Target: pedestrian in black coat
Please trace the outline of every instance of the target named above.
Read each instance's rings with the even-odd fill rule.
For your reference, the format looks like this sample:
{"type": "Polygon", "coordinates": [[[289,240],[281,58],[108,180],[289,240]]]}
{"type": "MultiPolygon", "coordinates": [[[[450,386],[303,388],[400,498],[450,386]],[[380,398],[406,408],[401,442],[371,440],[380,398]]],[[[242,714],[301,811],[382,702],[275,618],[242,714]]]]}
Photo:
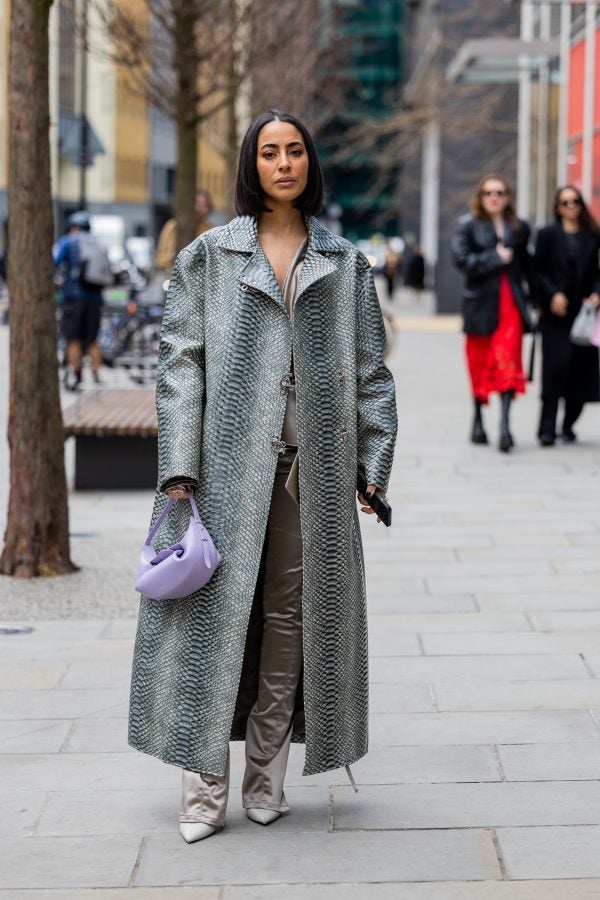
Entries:
{"type": "Polygon", "coordinates": [[[542,406],[538,435],[542,446],[552,446],[556,439],[556,423],[559,400],[564,397],[564,414],[562,424],[562,439],[568,443],[577,440],[572,427],[580,415],[585,402],[600,402],[600,370],[598,348],[575,345],[570,341],[570,330],[584,300],[589,299],[596,307],[600,306],[600,228],[589,211],[579,190],[571,185],[557,190],[554,206],[555,222],[541,229],[538,235],[535,256],[538,285],[538,300],[541,315],[539,327],[542,337],[542,406]]]}
{"type": "Polygon", "coordinates": [[[521,358],[523,333],[531,330],[532,326],[527,305],[525,284],[529,285],[532,273],[531,258],[528,251],[529,225],[517,218],[511,188],[504,177],[490,174],[480,182],[472,199],[472,214],[461,218],[450,243],[455,265],[464,272],[463,305],[464,329],[466,336],[466,354],[475,408],[471,439],[475,444],[487,444],[488,440],[483,426],[482,409],[492,393],[499,393],[501,400],[501,417],[499,449],[507,453],[515,444],[509,428],[509,414],[511,403],[516,394],[525,393],[525,378],[521,358]]]}

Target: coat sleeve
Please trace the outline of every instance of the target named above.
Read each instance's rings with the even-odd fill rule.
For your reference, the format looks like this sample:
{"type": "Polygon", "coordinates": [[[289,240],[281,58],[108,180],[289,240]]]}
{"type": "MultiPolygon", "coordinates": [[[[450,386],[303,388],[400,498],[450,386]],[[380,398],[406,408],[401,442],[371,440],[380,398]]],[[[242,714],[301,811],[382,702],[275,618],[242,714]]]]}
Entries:
{"type": "Polygon", "coordinates": [[[203,247],[197,243],[193,249],[183,249],[176,259],[169,285],[161,334],[156,389],[158,424],[159,489],[164,489],[165,484],[172,479],[198,481],[204,390],[204,304],[203,247]]]}
{"type": "Polygon", "coordinates": [[[546,311],[549,311],[551,298],[556,293],[560,291],[559,285],[554,282],[549,272],[551,253],[551,232],[547,229],[543,227],[538,234],[535,248],[534,263],[538,288],[538,296],[541,308],[546,311]]]}
{"type": "Polygon", "coordinates": [[[384,361],[386,342],[385,329],[371,269],[367,260],[360,255],[358,262],[357,405],[357,436],[358,462],[364,468],[368,483],[387,490],[392,464],[397,428],[395,389],[393,378],[384,361]]]}
{"type": "Polygon", "coordinates": [[[495,248],[474,251],[470,235],[470,221],[460,221],[451,240],[451,251],[456,267],[471,276],[481,276],[500,271],[504,265],[495,248]]]}

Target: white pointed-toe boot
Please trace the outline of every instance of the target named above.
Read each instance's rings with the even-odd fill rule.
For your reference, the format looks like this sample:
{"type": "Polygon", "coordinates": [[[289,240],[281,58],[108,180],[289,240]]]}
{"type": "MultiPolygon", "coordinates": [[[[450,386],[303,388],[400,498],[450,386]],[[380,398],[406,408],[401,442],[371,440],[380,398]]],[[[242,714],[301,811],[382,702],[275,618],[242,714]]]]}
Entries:
{"type": "Polygon", "coordinates": [[[246,808],[246,814],[248,818],[257,823],[265,826],[271,823],[280,817],[281,813],[275,810],[260,808],[246,808]]]}
{"type": "Polygon", "coordinates": [[[180,831],[182,836],[187,843],[192,843],[206,838],[212,835],[216,831],[215,827],[205,823],[197,822],[199,823],[180,823],[180,831]]]}

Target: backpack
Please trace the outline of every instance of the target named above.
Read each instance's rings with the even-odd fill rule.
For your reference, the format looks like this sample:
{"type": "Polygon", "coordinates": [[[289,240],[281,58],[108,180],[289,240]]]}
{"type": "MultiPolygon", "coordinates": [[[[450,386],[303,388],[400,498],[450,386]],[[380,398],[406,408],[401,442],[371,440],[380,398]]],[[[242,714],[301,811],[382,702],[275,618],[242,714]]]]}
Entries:
{"type": "Polygon", "coordinates": [[[114,279],[107,252],[102,244],[90,234],[79,234],[80,269],[79,280],[82,284],[86,284],[96,288],[103,287],[113,284],[114,279]]]}

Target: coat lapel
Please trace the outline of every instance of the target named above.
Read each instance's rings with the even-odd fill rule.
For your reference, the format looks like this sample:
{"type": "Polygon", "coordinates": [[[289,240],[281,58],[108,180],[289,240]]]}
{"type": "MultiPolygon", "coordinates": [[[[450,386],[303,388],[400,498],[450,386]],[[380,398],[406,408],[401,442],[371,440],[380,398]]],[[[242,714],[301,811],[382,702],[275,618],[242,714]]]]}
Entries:
{"type": "MultiPolygon", "coordinates": [[[[243,254],[249,257],[239,276],[242,285],[265,294],[283,307],[284,298],[269,262],[261,248],[258,238],[256,218],[248,216],[235,218],[223,228],[217,244],[224,249],[243,254]]],[[[305,293],[313,284],[337,270],[336,257],[345,250],[344,242],[326,228],[314,216],[307,216],[308,244],[299,280],[297,298],[305,293]]]]}

